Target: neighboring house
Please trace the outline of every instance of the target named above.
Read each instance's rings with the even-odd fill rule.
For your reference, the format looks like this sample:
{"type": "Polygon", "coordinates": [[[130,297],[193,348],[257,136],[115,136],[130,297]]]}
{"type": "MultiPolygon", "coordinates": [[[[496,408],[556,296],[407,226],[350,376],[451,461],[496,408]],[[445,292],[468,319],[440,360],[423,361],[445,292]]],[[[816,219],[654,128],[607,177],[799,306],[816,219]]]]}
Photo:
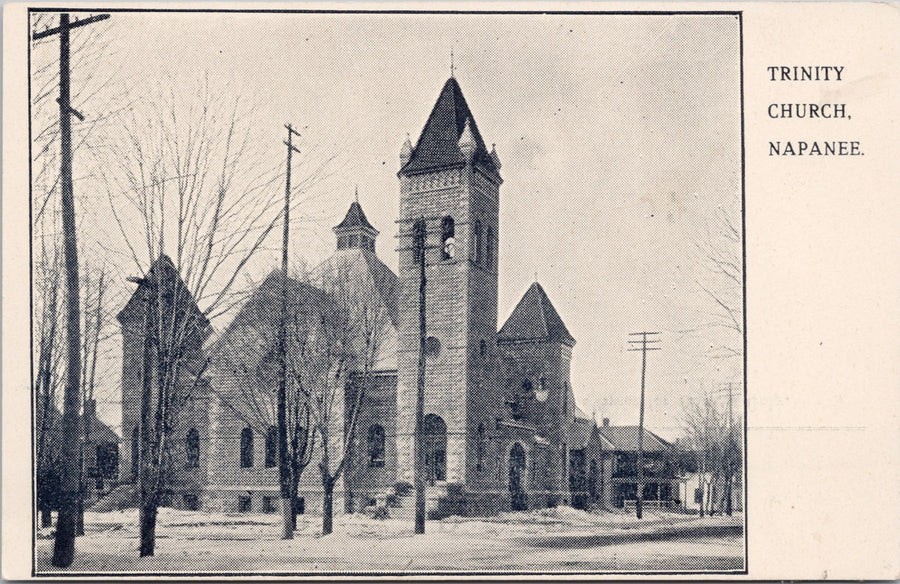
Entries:
{"type": "MultiPolygon", "coordinates": [[[[639,442],[639,426],[610,426],[605,418],[598,430],[602,441],[604,454],[611,459],[611,475],[609,479],[610,492],[608,500],[609,504],[618,507],[633,505],[637,497],[638,477],[637,459],[639,442]]],[[[679,485],[681,481],[672,457],[673,452],[672,445],[648,429],[644,428],[641,447],[644,467],[644,486],[643,499],[646,504],[670,507],[680,505],[679,485]]]]}
{"type": "MultiPolygon", "coordinates": [[[[413,253],[413,223],[424,219],[427,234],[425,311],[427,324],[423,450],[429,509],[436,510],[449,493],[463,494],[462,514],[484,514],[573,503],[583,507],[603,497],[612,503],[624,477],[614,473],[628,452],[619,435],[608,436],[577,407],[569,374],[575,341],[539,283],[532,284],[498,331],[498,294],[500,161],[493,147],[489,152],[456,79],[447,80],[415,146],[407,139],[400,152],[398,241],[399,271],[397,275],[375,255],[377,231],[369,222],[358,201],[352,203],[343,221],[334,228],[336,243],[334,254],[312,272],[309,283],[288,279],[291,315],[333,299],[359,299],[379,307],[386,327],[373,368],[372,382],[363,395],[362,408],[344,477],[335,489],[335,510],[357,511],[386,496],[399,483],[414,483],[413,445],[419,354],[419,269],[413,253]],[[331,274],[353,274],[337,287],[331,274]]],[[[192,348],[210,360],[192,410],[184,410],[174,443],[185,444],[187,454],[177,461],[197,461],[189,478],[172,485],[172,505],[236,511],[273,511],[279,494],[273,428],[251,427],[231,404],[240,392],[275,392],[274,376],[258,390],[236,381],[245,372],[271,368],[284,275],[276,270],[254,292],[231,323],[213,340],[200,335],[192,348]]],[[[138,312],[125,310],[120,316],[125,334],[123,377],[123,423],[131,452],[139,385],[133,371],[142,347],[134,335],[138,312]]],[[[319,511],[322,495],[315,453],[298,486],[304,510],[319,511]]],[[[347,412],[357,393],[361,373],[350,374],[340,407],[347,412]]],[[[128,305],[139,305],[140,289],[128,305]]],[[[184,310],[198,310],[191,298],[184,310]]],[[[171,269],[166,257],[155,264],[171,269]]],[[[180,286],[177,274],[167,281],[180,286]]],[[[334,421],[342,429],[347,419],[334,421]]]]}
{"type": "MultiPolygon", "coordinates": [[[[80,416],[79,439],[84,445],[83,457],[85,501],[89,504],[108,492],[117,484],[119,473],[119,451],[120,437],[105,423],[96,416],[96,400],[88,400],[85,405],[86,411],[80,416]],[[82,441],[87,426],[87,442],[82,441]]],[[[43,508],[46,501],[51,509],[56,509],[56,489],[58,478],[57,473],[62,440],[62,415],[56,407],[49,408],[46,417],[39,402],[36,414],[37,441],[41,442],[40,434],[42,427],[44,432],[42,456],[47,463],[42,465],[38,477],[39,507],[43,508]]]]}
{"type": "MultiPolygon", "coordinates": [[[[713,508],[717,514],[725,511],[726,504],[727,479],[723,476],[714,477],[712,473],[702,474],[695,472],[686,474],[680,484],[680,496],[683,508],[689,511],[699,512],[702,503],[706,512],[713,508]],[[701,476],[704,480],[701,486],[701,476]]],[[[739,476],[733,476],[731,492],[732,500],[732,511],[743,511],[742,481],[739,476]]]]}

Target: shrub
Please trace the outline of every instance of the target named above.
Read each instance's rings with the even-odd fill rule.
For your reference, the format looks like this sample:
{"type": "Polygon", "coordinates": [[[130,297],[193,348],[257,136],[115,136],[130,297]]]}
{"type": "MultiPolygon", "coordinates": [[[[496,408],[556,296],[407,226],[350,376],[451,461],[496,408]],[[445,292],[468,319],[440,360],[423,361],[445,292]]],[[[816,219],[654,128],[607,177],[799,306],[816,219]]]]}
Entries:
{"type": "Polygon", "coordinates": [[[399,481],[394,484],[394,490],[397,495],[401,497],[405,496],[411,492],[414,486],[408,482],[404,481],[399,481]]]}

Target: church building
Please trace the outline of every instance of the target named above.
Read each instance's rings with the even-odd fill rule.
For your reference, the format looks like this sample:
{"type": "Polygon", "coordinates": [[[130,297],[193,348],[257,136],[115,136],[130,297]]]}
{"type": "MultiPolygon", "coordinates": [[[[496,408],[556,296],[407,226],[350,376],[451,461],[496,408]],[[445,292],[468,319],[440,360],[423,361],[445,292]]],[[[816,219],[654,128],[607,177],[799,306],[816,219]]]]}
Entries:
{"type": "MultiPolygon", "coordinates": [[[[414,483],[414,445],[420,341],[419,322],[420,270],[414,248],[414,224],[425,222],[425,307],[426,335],[423,445],[428,508],[434,517],[443,511],[475,515],[567,504],[614,503],[614,455],[597,424],[577,407],[570,378],[570,366],[576,341],[539,282],[530,285],[504,324],[498,328],[498,267],[499,263],[501,164],[494,147],[488,148],[455,77],[447,80],[415,145],[407,138],[400,152],[397,275],[375,255],[378,229],[370,223],[357,199],[334,230],[336,251],[304,281],[288,280],[292,306],[327,300],[330,294],[372,302],[384,319],[386,329],[369,373],[373,380],[362,399],[344,474],[335,489],[335,510],[357,511],[390,499],[399,514],[413,511],[409,486],[414,483]],[[336,267],[352,275],[339,290],[323,282],[336,267]]],[[[236,379],[237,372],[263,369],[277,342],[278,300],[285,275],[276,270],[259,286],[226,329],[204,341],[202,352],[209,363],[190,410],[179,423],[174,455],[170,504],[177,506],[235,511],[275,511],[279,495],[274,408],[260,407],[261,422],[253,425],[231,405],[230,398],[248,389],[236,379]]],[[[312,462],[300,478],[301,511],[320,512],[322,489],[314,450],[312,462]]],[[[123,377],[123,425],[125,440],[133,440],[140,381],[131,373],[123,377]]],[[[338,428],[345,428],[355,389],[350,375],[338,428]]],[[[125,347],[125,368],[135,363],[141,346],[129,334],[125,347]]],[[[131,478],[133,445],[123,445],[122,479],[131,478]]],[[[123,323],[137,320],[123,316],[123,323]]]]}

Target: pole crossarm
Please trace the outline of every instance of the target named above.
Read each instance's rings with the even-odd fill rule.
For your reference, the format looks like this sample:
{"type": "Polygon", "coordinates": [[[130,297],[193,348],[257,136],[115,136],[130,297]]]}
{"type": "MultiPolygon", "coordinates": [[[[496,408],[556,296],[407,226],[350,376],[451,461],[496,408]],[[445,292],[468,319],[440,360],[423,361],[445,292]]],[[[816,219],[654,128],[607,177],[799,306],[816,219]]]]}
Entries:
{"type": "Polygon", "coordinates": [[[69,30],[97,22],[108,19],[111,14],[100,14],[97,15],[63,24],[59,26],[36,33],[32,34],[32,40],[39,40],[63,32],[63,30],[69,30]]]}

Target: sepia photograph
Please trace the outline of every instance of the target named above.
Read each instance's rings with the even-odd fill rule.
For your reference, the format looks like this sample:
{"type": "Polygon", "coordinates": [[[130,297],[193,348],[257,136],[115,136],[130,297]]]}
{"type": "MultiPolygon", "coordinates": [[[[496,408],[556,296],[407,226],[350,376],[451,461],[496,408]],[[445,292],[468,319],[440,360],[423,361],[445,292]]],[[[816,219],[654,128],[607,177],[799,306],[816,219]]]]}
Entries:
{"type": "Polygon", "coordinates": [[[556,12],[123,8],[73,3],[66,7],[29,7],[27,36],[29,189],[30,281],[31,354],[32,576],[462,576],[682,574],[747,574],[746,332],[742,17],[738,11],[556,12]]]}

